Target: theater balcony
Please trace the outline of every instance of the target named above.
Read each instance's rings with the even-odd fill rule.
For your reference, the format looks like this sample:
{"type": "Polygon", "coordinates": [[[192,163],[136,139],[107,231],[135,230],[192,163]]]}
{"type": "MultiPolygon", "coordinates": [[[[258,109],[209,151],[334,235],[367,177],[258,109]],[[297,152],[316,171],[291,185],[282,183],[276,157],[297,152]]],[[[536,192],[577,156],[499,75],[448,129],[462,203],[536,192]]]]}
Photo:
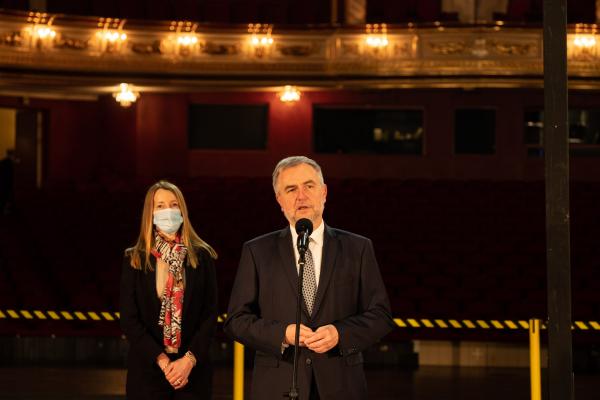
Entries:
{"type": "MultiPolygon", "coordinates": [[[[175,20],[138,20],[18,11],[0,10],[0,92],[5,95],[31,93],[62,94],[66,96],[91,96],[112,92],[120,81],[133,83],[141,92],[186,92],[209,89],[235,88],[256,89],[276,87],[291,83],[310,89],[353,89],[486,87],[505,88],[541,88],[543,79],[543,59],[542,30],[539,22],[521,22],[506,14],[494,15],[508,19],[473,23],[450,21],[403,22],[354,24],[325,23],[305,24],[281,23],[222,23],[175,20]]],[[[600,73],[600,53],[595,24],[576,23],[569,25],[568,52],[570,87],[576,89],[598,89],[600,73]]],[[[371,12],[368,20],[375,20],[377,12],[371,12]]]]}

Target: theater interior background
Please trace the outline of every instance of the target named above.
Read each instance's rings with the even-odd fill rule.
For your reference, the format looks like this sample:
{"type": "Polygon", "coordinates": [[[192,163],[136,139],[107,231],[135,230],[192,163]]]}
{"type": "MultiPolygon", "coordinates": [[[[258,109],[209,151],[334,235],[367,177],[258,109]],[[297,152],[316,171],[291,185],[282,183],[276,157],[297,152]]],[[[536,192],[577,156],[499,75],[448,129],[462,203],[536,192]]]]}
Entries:
{"type": "MultiPolygon", "coordinates": [[[[0,151],[3,197],[0,230],[0,399],[123,399],[127,345],[118,325],[118,286],[123,249],[132,245],[139,229],[143,197],[149,185],[160,179],[170,179],[183,190],[196,231],[220,253],[217,265],[220,312],[225,313],[242,246],[248,239],[286,226],[271,187],[271,171],[278,160],[289,155],[308,155],[322,165],[328,189],[325,222],[372,238],[398,328],[364,354],[373,399],[529,399],[529,319],[547,319],[542,0],[6,0],[0,2],[0,151]]],[[[594,399],[600,370],[600,79],[600,38],[597,33],[600,5],[594,0],[567,1],[568,117],[570,160],[570,197],[573,351],[576,398],[594,399]]],[[[215,399],[232,399],[233,344],[219,329],[212,351],[215,364],[215,399]]],[[[546,388],[547,336],[542,328],[542,380],[546,388]]],[[[246,348],[246,391],[250,383],[252,352],[246,348]]]]}

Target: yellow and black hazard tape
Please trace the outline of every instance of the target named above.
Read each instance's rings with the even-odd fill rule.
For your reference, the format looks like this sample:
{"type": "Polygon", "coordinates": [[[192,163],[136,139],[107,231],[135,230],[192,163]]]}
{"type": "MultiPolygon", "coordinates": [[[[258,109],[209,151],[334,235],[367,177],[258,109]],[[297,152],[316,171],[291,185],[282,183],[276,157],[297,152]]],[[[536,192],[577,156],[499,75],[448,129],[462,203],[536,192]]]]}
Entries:
{"type": "MultiPolygon", "coordinates": [[[[4,319],[23,320],[38,320],[69,321],[118,321],[120,317],[120,312],[98,311],[73,311],[43,310],[4,309],[0,309],[0,320],[4,319]]],[[[226,316],[221,314],[218,318],[218,322],[223,322],[226,316]]]]}
{"type": "MultiPolygon", "coordinates": [[[[451,319],[426,319],[408,318],[406,319],[398,318],[393,319],[398,327],[411,329],[409,328],[442,329],[462,329],[473,330],[477,329],[484,330],[529,330],[529,321],[525,320],[491,320],[451,319]]],[[[597,321],[574,321],[572,324],[572,330],[591,331],[600,331],[600,323],[597,321]]],[[[546,329],[546,324],[542,321],[541,325],[542,329],[546,329]]]]}
{"type": "Polygon", "coordinates": [[[62,311],[48,310],[44,311],[38,310],[25,310],[5,309],[0,311],[0,319],[43,320],[52,320],[56,321],[60,320],[73,321],[115,321],[119,319],[119,312],[114,312],[102,311],[98,312],[94,311],[62,311]]]}
{"type": "MultiPolygon", "coordinates": [[[[529,321],[525,320],[517,320],[445,319],[407,318],[394,318],[396,325],[401,328],[412,329],[441,329],[492,330],[511,330],[513,331],[529,329],[529,321]]],[[[0,309],[0,319],[25,320],[82,321],[118,321],[120,317],[119,312],[101,311],[82,311],[32,310],[0,309]]],[[[574,321],[572,324],[572,330],[589,331],[600,331],[600,322],[596,321],[574,321]]],[[[226,319],[226,314],[222,314],[218,316],[218,322],[222,322],[226,319]]],[[[546,328],[544,322],[541,322],[542,329],[546,328]]]]}

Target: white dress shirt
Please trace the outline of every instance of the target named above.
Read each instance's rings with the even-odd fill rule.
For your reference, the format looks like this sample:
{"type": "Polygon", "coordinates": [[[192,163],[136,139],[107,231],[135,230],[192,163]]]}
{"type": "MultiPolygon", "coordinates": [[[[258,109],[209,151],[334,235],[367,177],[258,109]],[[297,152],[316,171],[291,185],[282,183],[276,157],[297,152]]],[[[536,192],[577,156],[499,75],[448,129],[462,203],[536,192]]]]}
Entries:
{"type": "MultiPolygon", "coordinates": [[[[309,248],[312,254],[315,271],[315,278],[318,289],[318,287],[321,269],[321,264],[323,247],[324,233],[324,221],[322,221],[319,227],[311,233],[309,243],[309,248]]],[[[292,236],[296,267],[299,274],[299,268],[298,261],[300,256],[297,247],[297,241],[298,235],[295,230],[296,227],[290,226],[292,236]]],[[[282,354],[289,345],[285,343],[285,337],[282,342],[281,349],[282,354]]]]}
{"type": "MultiPolygon", "coordinates": [[[[315,270],[315,276],[317,287],[318,287],[320,277],[324,235],[324,221],[322,221],[319,227],[313,231],[310,237],[309,244],[309,248],[312,254],[313,261],[315,270]]],[[[298,235],[296,232],[294,227],[290,226],[290,228],[292,235],[296,266],[299,274],[299,268],[298,261],[300,256],[297,247],[297,241],[298,235]]]]}

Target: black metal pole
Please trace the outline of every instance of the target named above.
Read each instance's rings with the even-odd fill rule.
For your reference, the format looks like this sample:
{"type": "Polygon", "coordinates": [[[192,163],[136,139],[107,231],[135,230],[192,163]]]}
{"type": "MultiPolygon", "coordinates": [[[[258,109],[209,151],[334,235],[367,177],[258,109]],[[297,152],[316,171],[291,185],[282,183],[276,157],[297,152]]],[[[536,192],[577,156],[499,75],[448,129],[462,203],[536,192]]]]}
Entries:
{"type": "Polygon", "coordinates": [[[544,142],[546,186],[547,295],[548,299],[548,334],[549,342],[548,393],[551,400],[574,400],[572,364],[571,303],[569,183],[568,105],[566,34],[566,0],[544,0],[544,32],[543,36],[544,56],[544,94],[545,98],[544,117],[544,142]]]}
{"type": "Polygon", "coordinates": [[[297,383],[299,351],[299,336],[301,320],[301,311],[303,299],[302,287],[303,283],[303,276],[305,261],[305,251],[299,249],[300,256],[299,263],[298,285],[297,296],[296,321],[295,329],[294,350],[293,370],[292,379],[292,385],[289,392],[284,394],[284,396],[294,400],[299,398],[299,389],[297,383]]]}

